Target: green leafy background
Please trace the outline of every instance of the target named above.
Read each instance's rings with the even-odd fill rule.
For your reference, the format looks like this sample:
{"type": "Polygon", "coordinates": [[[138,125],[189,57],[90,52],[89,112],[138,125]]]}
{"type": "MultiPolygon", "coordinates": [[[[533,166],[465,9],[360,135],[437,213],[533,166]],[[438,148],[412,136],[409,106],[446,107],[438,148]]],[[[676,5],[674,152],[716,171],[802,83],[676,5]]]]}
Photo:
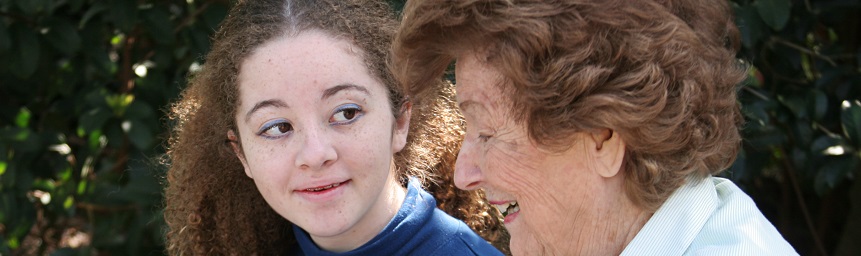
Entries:
{"type": "MultiPolygon", "coordinates": [[[[158,163],[164,152],[169,122],[164,118],[169,103],[175,101],[188,75],[201,67],[211,36],[233,2],[225,0],[0,0],[0,255],[159,255],[164,253],[164,228],[161,193],[165,168],[158,163]]],[[[747,122],[744,127],[744,147],[733,167],[723,174],[748,192],[763,212],[801,255],[861,255],[861,183],[857,182],[861,167],[861,17],[861,3],[856,0],[733,0],[737,22],[743,36],[743,47],[738,56],[751,66],[748,81],[738,86],[739,96],[747,122]]],[[[400,9],[402,1],[392,2],[400,9]]]]}

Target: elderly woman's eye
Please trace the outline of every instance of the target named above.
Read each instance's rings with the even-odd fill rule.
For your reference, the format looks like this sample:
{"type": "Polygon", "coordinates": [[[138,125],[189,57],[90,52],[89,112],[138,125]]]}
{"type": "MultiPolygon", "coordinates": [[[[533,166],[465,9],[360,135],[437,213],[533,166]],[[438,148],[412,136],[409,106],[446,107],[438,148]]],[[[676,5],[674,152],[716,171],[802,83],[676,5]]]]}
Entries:
{"type": "Polygon", "coordinates": [[[284,136],[288,134],[293,131],[292,124],[284,120],[275,120],[268,122],[262,127],[258,133],[258,135],[268,138],[276,138],[284,136]]]}
{"type": "Polygon", "coordinates": [[[482,141],[483,142],[487,142],[491,136],[489,135],[485,135],[479,134],[478,139],[482,141]]]}
{"type": "Polygon", "coordinates": [[[347,104],[338,108],[332,116],[329,121],[330,123],[343,124],[347,124],[352,122],[362,115],[362,111],[361,107],[355,104],[347,104]]]}

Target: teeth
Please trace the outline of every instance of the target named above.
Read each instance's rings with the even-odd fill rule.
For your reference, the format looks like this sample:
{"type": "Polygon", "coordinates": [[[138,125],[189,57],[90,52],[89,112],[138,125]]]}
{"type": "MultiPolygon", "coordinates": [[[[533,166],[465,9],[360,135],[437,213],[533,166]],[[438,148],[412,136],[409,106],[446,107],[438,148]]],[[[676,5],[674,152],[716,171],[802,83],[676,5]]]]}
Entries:
{"type": "Polygon", "coordinates": [[[335,183],[322,187],[316,188],[312,188],[306,189],[306,191],[315,192],[321,191],[324,190],[331,189],[331,188],[340,186],[343,183],[335,183]]]}
{"type": "Polygon", "coordinates": [[[519,210],[519,205],[518,205],[515,203],[513,207],[511,207],[506,215],[507,217],[507,215],[512,213],[519,212],[520,208],[519,210]]]}
{"type": "Polygon", "coordinates": [[[500,205],[495,205],[495,206],[500,212],[503,216],[504,217],[512,213],[518,212],[519,210],[519,206],[517,202],[516,201],[512,201],[512,202],[505,203],[500,205]]]}
{"type": "Polygon", "coordinates": [[[494,205],[498,210],[499,212],[504,214],[508,207],[509,207],[510,203],[506,203],[504,204],[498,205],[494,205]]]}

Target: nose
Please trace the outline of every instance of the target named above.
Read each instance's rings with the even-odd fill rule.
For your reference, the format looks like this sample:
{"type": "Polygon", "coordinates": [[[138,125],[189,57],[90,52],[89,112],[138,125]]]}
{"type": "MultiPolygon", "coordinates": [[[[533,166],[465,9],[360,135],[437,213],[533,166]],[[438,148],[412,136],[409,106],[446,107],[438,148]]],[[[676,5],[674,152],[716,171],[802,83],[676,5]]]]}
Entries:
{"type": "Polygon", "coordinates": [[[464,140],[456,161],[454,175],[454,182],[457,187],[464,190],[473,190],[478,189],[483,181],[483,175],[478,163],[479,161],[478,156],[475,151],[475,143],[473,143],[468,140],[464,140]]]}
{"type": "Polygon", "coordinates": [[[330,136],[326,135],[323,129],[305,129],[301,136],[303,140],[297,154],[295,161],[296,168],[304,169],[317,170],[330,164],[336,160],[338,156],[330,136]]]}

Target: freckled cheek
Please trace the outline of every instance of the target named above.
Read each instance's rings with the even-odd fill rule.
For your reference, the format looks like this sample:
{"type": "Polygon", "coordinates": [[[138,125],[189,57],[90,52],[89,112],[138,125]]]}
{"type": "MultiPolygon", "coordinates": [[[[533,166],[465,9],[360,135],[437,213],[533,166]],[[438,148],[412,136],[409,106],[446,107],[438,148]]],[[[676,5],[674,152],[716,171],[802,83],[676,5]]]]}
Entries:
{"type": "Polygon", "coordinates": [[[256,147],[246,151],[246,155],[248,162],[252,169],[253,174],[256,176],[263,176],[271,178],[280,179],[286,178],[291,172],[293,165],[291,161],[295,158],[295,152],[291,152],[285,147],[277,146],[275,147],[256,147]]]}

